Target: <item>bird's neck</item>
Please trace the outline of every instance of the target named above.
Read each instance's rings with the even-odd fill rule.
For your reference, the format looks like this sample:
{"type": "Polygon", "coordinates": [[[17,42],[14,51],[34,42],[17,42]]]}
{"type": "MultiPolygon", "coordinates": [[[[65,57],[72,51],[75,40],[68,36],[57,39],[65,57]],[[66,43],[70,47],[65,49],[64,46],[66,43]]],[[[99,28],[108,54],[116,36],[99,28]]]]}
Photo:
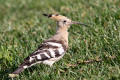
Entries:
{"type": "Polygon", "coordinates": [[[54,40],[63,41],[65,46],[68,47],[68,37],[69,33],[68,32],[68,28],[64,26],[65,27],[58,27],[58,28],[55,35],[47,40],[54,40]]]}
{"type": "Polygon", "coordinates": [[[66,41],[68,41],[68,29],[65,27],[59,27],[56,32],[56,36],[57,35],[62,39],[66,41]]]}
{"type": "Polygon", "coordinates": [[[57,31],[56,29],[56,34],[62,34],[62,33],[66,34],[67,33],[68,35],[68,28],[66,27],[58,27],[57,31]]]}
{"type": "Polygon", "coordinates": [[[56,30],[56,35],[54,36],[56,36],[58,40],[62,40],[65,44],[67,47],[68,45],[68,37],[69,33],[68,32],[68,28],[64,26],[65,27],[58,27],[57,32],[56,30]]]}

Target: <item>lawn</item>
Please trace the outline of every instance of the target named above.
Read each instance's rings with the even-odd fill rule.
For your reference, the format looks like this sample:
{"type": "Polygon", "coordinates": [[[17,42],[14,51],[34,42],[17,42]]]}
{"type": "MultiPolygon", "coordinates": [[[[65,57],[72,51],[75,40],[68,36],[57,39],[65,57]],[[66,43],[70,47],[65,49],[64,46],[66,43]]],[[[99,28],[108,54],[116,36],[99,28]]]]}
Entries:
{"type": "Polygon", "coordinates": [[[8,74],[14,71],[21,62],[31,53],[35,50],[42,41],[48,38],[54,34],[56,29],[56,23],[53,21],[47,18],[42,15],[44,13],[58,13],[66,16],[73,20],[78,21],[85,23],[89,25],[89,27],[85,27],[80,25],[72,25],[70,29],[69,30],[69,49],[63,58],[58,62],[53,65],[53,67],[50,67],[46,65],[38,64],[28,69],[27,69],[19,75],[20,76],[14,79],[17,80],[120,80],[120,0],[0,0],[0,80],[12,80],[12,79],[8,77],[8,74]],[[93,60],[93,62],[88,63],[86,63],[90,61],[93,60]]]}

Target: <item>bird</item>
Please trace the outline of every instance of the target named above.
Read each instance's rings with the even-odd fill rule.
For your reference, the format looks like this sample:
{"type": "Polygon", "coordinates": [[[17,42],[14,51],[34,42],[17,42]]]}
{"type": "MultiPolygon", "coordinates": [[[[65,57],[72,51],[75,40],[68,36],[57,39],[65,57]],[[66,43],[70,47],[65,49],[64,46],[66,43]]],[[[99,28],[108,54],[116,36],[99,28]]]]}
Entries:
{"type": "Polygon", "coordinates": [[[52,20],[56,21],[57,22],[57,26],[56,33],[51,37],[46,40],[45,40],[40,44],[38,48],[27,57],[24,59],[23,63],[21,63],[15,71],[10,74],[9,73],[9,77],[13,78],[16,77],[22,72],[26,69],[36,64],[45,64],[50,66],[50,67],[56,62],[60,60],[65,54],[68,49],[68,37],[69,33],[68,30],[72,24],[78,24],[82,25],[87,26],[87,25],[80,22],[74,21],[73,21],[70,19],[62,15],[58,14],[42,14],[52,20]]]}

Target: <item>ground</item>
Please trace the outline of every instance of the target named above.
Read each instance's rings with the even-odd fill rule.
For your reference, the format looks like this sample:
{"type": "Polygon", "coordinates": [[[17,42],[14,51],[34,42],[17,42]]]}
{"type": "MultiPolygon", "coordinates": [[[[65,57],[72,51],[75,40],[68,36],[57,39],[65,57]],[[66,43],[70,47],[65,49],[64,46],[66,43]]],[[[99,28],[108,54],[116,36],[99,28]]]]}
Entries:
{"type": "Polygon", "coordinates": [[[6,80],[10,79],[11,80],[8,76],[9,73],[13,72],[22,61],[31,53],[35,50],[42,41],[48,38],[54,34],[56,29],[56,23],[53,21],[47,18],[42,15],[44,13],[58,13],[66,16],[70,18],[75,21],[79,21],[88,24],[89,26],[87,27],[79,25],[72,25],[70,29],[69,30],[70,34],[69,35],[69,49],[65,55],[60,61],[56,63],[51,67],[44,65],[39,64],[28,69],[27,69],[16,78],[14,79],[17,80],[119,80],[120,78],[120,1],[118,0],[0,0],[0,80],[6,80]],[[88,63],[86,63],[92,60],[96,60],[94,62],[88,63]]]}

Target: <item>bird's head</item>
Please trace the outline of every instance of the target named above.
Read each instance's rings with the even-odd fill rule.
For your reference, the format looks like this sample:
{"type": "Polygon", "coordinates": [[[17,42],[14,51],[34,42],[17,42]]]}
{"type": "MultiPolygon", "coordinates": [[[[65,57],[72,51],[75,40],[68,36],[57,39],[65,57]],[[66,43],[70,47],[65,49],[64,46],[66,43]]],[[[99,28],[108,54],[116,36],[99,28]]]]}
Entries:
{"type": "Polygon", "coordinates": [[[70,26],[70,25],[74,24],[78,24],[86,26],[88,25],[75,21],[72,21],[72,20],[64,16],[57,14],[43,14],[43,15],[48,17],[49,18],[54,20],[57,21],[58,25],[58,26],[62,28],[63,27],[69,28],[70,26]]]}

